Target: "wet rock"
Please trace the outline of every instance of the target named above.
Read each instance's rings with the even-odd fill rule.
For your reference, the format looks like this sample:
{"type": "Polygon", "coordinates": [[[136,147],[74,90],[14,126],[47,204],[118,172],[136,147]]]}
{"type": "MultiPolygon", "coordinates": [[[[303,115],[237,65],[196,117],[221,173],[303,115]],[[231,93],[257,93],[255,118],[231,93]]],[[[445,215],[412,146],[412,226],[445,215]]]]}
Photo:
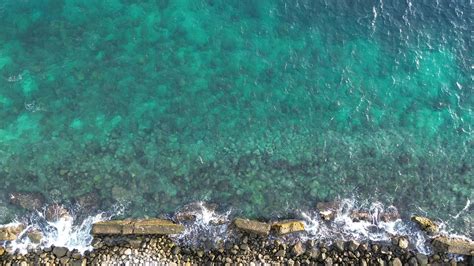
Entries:
{"type": "Polygon", "coordinates": [[[54,247],[52,251],[52,252],[57,258],[61,258],[65,256],[66,256],[66,255],[68,251],[69,250],[65,247],[54,247]]]}
{"type": "Polygon", "coordinates": [[[417,255],[416,253],[416,259],[419,265],[424,266],[426,266],[428,263],[428,257],[426,255],[418,253],[417,255]]]}
{"type": "Polygon", "coordinates": [[[430,219],[426,217],[418,216],[414,216],[410,219],[414,222],[420,227],[420,229],[428,233],[429,234],[434,234],[439,232],[439,226],[434,222],[430,219]]]}
{"type": "Polygon", "coordinates": [[[133,200],[134,199],[134,195],[132,191],[129,189],[127,189],[117,185],[115,185],[112,187],[111,194],[112,198],[116,201],[118,202],[125,203],[133,200]]]}
{"type": "Polygon", "coordinates": [[[4,247],[0,246],[0,256],[3,256],[6,252],[4,247]]]}
{"type": "Polygon", "coordinates": [[[474,242],[466,239],[458,238],[453,238],[445,236],[438,236],[432,240],[432,245],[434,249],[438,252],[455,254],[466,255],[474,255],[474,242]]]}
{"type": "Polygon", "coordinates": [[[299,241],[292,247],[291,253],[292,251],[292,255],[297,257],[301,255],[305,252],[305,248],[303,244],[299,241]]]}
{"type": "Polygon", "coordinates": [[[302,221],[296,220],[289,220],[285,221],[281,221],[277,222],[272,225],[272,229],[274,229],[278,235],[290,234],[291,233],[301,232],[305,230],[304,224],[302,221]]]}
{"type": "Polygon", "coordinates": [[[240,218],[236,218],[234,221],[234,225],[240,230],[246,232],[252,233],[260,235],[268,235],[270,231],[270,224],[257,221],[253,220],[244,219],[240,218]]]}
{"type": "Polygon", "coordinates": [[[334,250],[338,251],[339,252],[345,251],[344,250],[344,242],[342,240],[338,240],[334,242],[333,246],[334,250]]]}
{"type": "Polygon", "coordinates": [[[184,226],[182,225],[176,224],[171,221],[167,220],[159,219],[148,219],[144,220],[139,220],[133,223],[133,234],[146,235],[152,235],[156,234],[161,235],[178,234],[184,231],[184,226]]]}
{"type": "Polygon", "coordinates": [[[354,240],[350,241],[349,241],[348,245],[348,249],[353,252],[355,252],[358,248],[360,244],[360,243],[354,240]]]}
{"type": "Polygon", "coordinates": [[[18,236],[25,228],[26,227],[22,224],[14,223],[16,224],[9,224],[0,226],[0,241],[11,241],[17,239],[18,236]]]}
{"type": "Polygon", "coordinates": [[[39,244],[41,241],[43,237],[43,235],[41,231],[35,228],[31,228],[33,229],[29,229],[27,233],[27,237],[29,238],[32,243],[39,244]]]}
{"type": "Polygon", "coordinates": [[[9,195],[10,199],[10,203],[12,204],[31,211],[34,210],[40,209],[44,204],[45,200],[44,196],[40,193],[36,192],[14,192],[9,195]]]}
{"type": "Polygon", "coordinates": [[[46,219],[51,222],[55,222],[61,219],[70,219],[71,217],[70,213],[69,212],[66,208],[61,205],[57,204],[52,204],[47,207],[45,215],[46,219]]]}
{"type": "Polygon", "coordinates": [[[184,231],[184,226],[177,224],[173,223],[172,221],[160,219],[146,219],[142,220],[116,220],[99,222],[92,225],[92,234],[96,235],[109,234],[128,235],[132,234],[139,235],[161,235],[176,234],[180,233],[184,231]]]}
{"type": "Polygon", "coordinates": [[[358,210],[356,211],[352,211],[350,215],[350,217],[353,221],[357,222],[359,221],[363,221],[372,222],[372,216],[368,211],[358,210]]]}
{"type": "Polygon", "coordinates": [[[393,222],[401,218],[401,217],[398,211],[395,207],[389,207],[388,210],[382,213],[381,217],[380,217],[383,222],[393,222]]]}
{"type": "Polygon", "coordinates": [[[340,202],[338,201],[332,201],[330,202],[321,202],[317,203],[316,207],[318,210],[320,216],[322,220],[328,221],[333,220],[340,206],[340,202]]]}

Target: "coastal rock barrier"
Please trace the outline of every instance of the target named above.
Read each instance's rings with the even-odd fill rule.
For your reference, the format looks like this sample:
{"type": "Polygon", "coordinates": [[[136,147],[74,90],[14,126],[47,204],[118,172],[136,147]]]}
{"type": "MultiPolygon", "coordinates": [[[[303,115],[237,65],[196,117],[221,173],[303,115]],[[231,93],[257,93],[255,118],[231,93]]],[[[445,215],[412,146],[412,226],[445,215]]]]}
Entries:
{"type": "MultiPolygon", "coordinates": [[[[305,231],[304,221],[294,220],[282,220],[273,223],[242,218],[235,218],[230,229],[237,231],[234,240],[220,243],[211,248],[188,246],[178,242],[174,237],[185,232],[185,226],[166,219],[113,220],[94,223],[91,232],[93,236],[92,250],[81,253],[77,250],[54,246],[50,247],[29,249],[26,254],[21,254],[16,250],[12,250],[8,243],[24,232],[25,228],[22,224],[11,224],[0,227],[0,243],[5,243],[0,248],[0,265],[72,265],[76,266],[91,265],[218,265],[259,265],[263,264],[280,265],[387,265],[391,266],[414,265],[473,265],[474,244],[471,240],[440,235],[434,235],[431,240],[433,252],[427,255],[409,249],[409,238],[395,235],[389,243],[369,241],[360,242],[353,240],[349,241],[337,240],[330,244],[313,239],[304,241],[298,240],[288,243],[280,238],[288,235],[301,233],[305,231]]],[[[412,219],[424,230],[433,235],[436,223],[425,217],[413,217],[412,219]]],[[[328,211],[323,210],[325,216],[328,211]]]]}

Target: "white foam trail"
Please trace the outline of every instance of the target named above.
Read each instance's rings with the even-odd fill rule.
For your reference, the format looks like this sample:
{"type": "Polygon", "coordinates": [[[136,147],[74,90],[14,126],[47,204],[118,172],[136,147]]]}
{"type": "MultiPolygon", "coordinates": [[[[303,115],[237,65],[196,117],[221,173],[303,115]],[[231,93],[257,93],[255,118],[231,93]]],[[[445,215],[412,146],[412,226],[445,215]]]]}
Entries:
{"type": "Polygon", "coordinates": [[[303,212],[300,214],[305,224],[306,234],[300,238],[303,240],[314,239],[330,242],[338,239],[346,241],[350,240],[363,241],[367,240],[376,241],[390,241],[395,236],[407,236],[417,251],[428,255],[431,251],[427,245],[427,236],[411,224],[400,219],[392,221],[383,221],[381,217],[383,213],[396,211],[393,206],[386,208],[379,202],[372,203],[367,209],[370,215],[370,221],[352,219],[351,214],[355,211],[359,211],[363,210],[363,205],[358,205],[354,199],[344,199],[337,210],[335,210],[335,216],[333,221],[329,223],[322,220],[317,211],[307,212],[303,212]]]}
{"type": "MultiPolygon", "coordinates": [[[[203,244],[203,237],[214,244],[227,239],[228,227],[230,223],[229,216],[231,212],[230,210],[224,213],[219,213],[213,208],[208,207],[205,202],[198,202],[185,206],[184,208],[183,214],[194,217],[194,219],[183,222],[186,224],[184,233],[171,237],[178,241],[193,245],[203,244]]],[[[179,211],[177,215],[181,214],[179,211]]]]}
{"type": "Polygon", "coordinates": [[[116,215],[120,215],[123,211],[122,206],[115,206],[113,214],[108,214],[103,212],[93,215],[91,215],[80,221],[78,217],[74,214],[63,215],[54,221],[48,221],[43,213],[39,212],[35,213],[29,218],[30,222],[26,224],[26,228],[21,232],[16,240],[8,243],[9,250],[17,250],[21,253],[24,254],[31,250],[53,246],[66,247],[70,250],[76,249],[81,253],[92,249],[91,243],[93,238],[90,232],[93,224],[97,222],[110,219],[116,215]],[[33,231],[42,235],[41,239],[39,243],[33,242],[28,235],[33,231]]]}

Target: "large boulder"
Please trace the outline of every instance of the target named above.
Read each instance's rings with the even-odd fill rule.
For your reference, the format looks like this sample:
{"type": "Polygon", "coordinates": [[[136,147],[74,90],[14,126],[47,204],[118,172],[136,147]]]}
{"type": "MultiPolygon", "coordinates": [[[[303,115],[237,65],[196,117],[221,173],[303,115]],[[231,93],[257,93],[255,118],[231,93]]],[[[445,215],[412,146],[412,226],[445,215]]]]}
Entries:
{"type": "Polygon", "coordinates": [[[36,192],[14,192],[9,195],[11,205],[12,204],[31,211],[40,209],[44,204],[45,200],[44,196],[40,193],[36,192]]]}
{"type": "Polygon", "coordinates": [[[177,224],[173,223],[172,221],[160,219],[146,219],[142,220],[115,220],[98,222],[92,225],[92,235],[106,235],[110,234],[115,235],[161,235],[178,234],[184,231],[184,226],[177,224]]]}
{"type": "Polygon", "coordinates": [[[439,228],[438,224],[437,224],[430,219],[426,217],[420,216],[414,216],[410,219],[414,222],[420,227],[420,229],[424,231],[429,234],[435,234],[439,232],[439,228]]]}
{"type": "Polygon", "coordinates": [[[293,233],[305,231],[305,229],[303,221],[295,220],[286,220],[284,221],[280,221],[273,224],[272,227],[278,235],[281,235],[293,233]]]}
{"type": "Polygon", "coordinates": [[[0,241],[11,241],[16,240],[18,236],[25,228],[26,227],[22,224],[18,223],[13,223],[11,224],[1,225],[0,228],[0,241]]]}
{"type": "Polygon", "coordinates": [[[472,256],[474,253],[474,243],[473,241],[461,238],[455,238],[444,236],[437,236],[432,241],[432,245],[434,249],[438,252],[472,256]]]}
{"type": "Polygon", "coordinates": [[[238,229],[245,232],[252,233],[260,235],[268,235],[270,231],[271,227],[270,224],[253,220],[250,220],[241,218],[237,218],[234,220],[234,224],[236,227],[238,229]]]}

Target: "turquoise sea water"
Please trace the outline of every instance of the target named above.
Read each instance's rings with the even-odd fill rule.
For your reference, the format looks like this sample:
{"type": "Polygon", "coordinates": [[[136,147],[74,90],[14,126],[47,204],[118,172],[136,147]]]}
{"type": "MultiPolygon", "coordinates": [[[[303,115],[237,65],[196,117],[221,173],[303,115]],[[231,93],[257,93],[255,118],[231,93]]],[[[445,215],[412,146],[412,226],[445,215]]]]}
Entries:
{"type": "Polygon", "coordinates": [[[76,204],[92,198],[92,206],[105,211],[118,203],[126,204],[126,216],[154,216],[171,212],[192,201],[205,200],[253,217],[274,217],[295,209],[313,208],[316,202],[348,197],[394,205],[405,215],[420,213],[453,222],[460,233],[472,234],[474,175],[473,109],[474,105],[472,12],[473,4],[468,1],[307,1],[265,0],[256,1],[170,0],[139,1],[125,0],[83,1],[71,0],[5,0],[0,2],[0,220],[7,222],[28,212],[10,202],[11,193],[41,193],[46,203],[76,204]],[[455,217],[466,205],[467,212],[455,217]]]}

